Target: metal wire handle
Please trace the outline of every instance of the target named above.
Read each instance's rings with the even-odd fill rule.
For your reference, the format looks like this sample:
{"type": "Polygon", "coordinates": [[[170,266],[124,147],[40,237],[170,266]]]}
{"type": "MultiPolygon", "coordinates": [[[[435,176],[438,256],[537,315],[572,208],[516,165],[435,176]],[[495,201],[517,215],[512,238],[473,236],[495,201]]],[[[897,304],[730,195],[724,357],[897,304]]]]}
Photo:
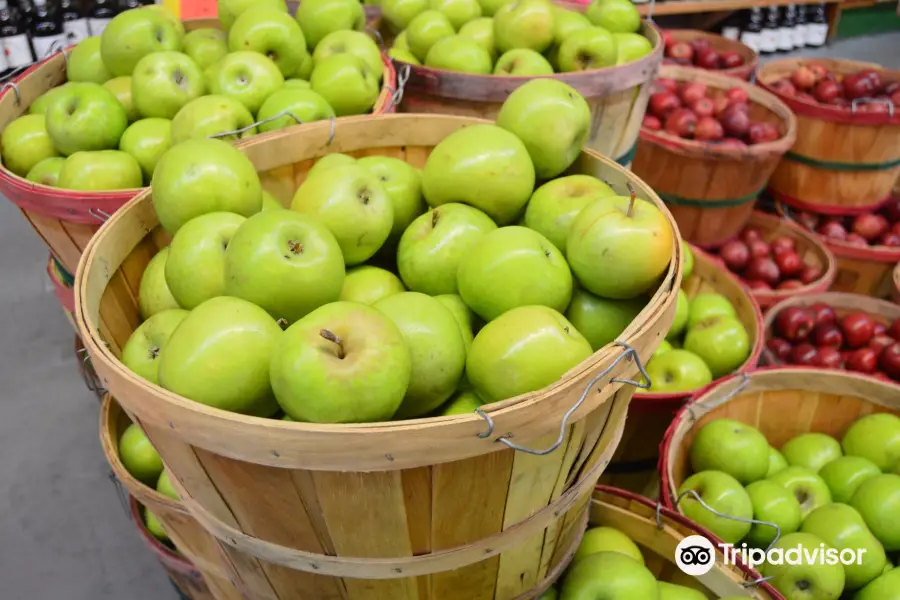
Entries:
{"type": "Polygon", "coordinates": [[[386,46],[383,37],[379,31],[375,28],[367,27],[364,31],[376,42],[380,50],[383,54],[386,50],[386,46]]]}
{"type": "Polygon", "coordinates": [[[655,6],[655,0],[650,0],[650,5],[648,9],[647,16],[647,20],[652,23],[653,21],[653,14],[655,6]]]}
{"type": "MultiPolygon", "coordinates": [[[[741,379],[740,383],[731,391],[719,398],[711,402],[702,404],[709,411],[722,405],[731,400],[743,391],[750,384],[750,376],[746,373],[740,373],[741,379]]],[[[697,399],[692,399],[686,406],[691,418],[695,423],[698,419],[694,411],[694,407],[697,403],[697,399]]]]}
{"type": "Polygon", "coordinates": [[[126,515],[130,520],[130,511],[127,496],[123,488],[121,483],[115,475],[113,471],[109,471],[108,475],[108,479],[112,482],[114,486],[121,505],[126,515]]]}
{"type": "Polygon", "coordinates": [[[49,47],[43,58],[38,60],[46,59],[58,52],[62,53],[67,66],[68,66],[69,58],[68,53],[66,50],[66,44],[59,40],[55,40],[49,47]]]}
{"type": "Polygon", "coordinates": [[[406,84],[409,78],[411,70],[411,66],[407,63],[403,63],[400,67],[397,73],[397,87],[395,90],[391,85],[386,87],[393,93],[387,105],[387,110],[390,110],[395,107],[398,107],[402,101],[406,84]]]}
{"type": "MultiPolygon", "coordinates": [[[[594,385],[605,377],[623,360],[634,360],[646,383],[641,383],[626,379],[611,378],[612,383],[626,383],[646,390],[650,385],[650,379],[643,366],[636,350],[626,342],[616,342],[616,346],[625,348],[624,352],[619,356],[606,368],[587,383],[577,402],[564,414],[560,427],[559,435],[555,443],[543,450],[536,450],[521,446],[511,441],[513,433],[507,433],[496,440],[502,443],[511,449],[538,456],[548,455],[560,447],[564,440],[568,420],[584,402],[594,385]]],[[[495,424],[492,418],[480,408],[474,411],[487,422],[489,428],[486,432],[478,434],[479,438],[485,439],[491,436],[495,429],[495,424]]]]}
{"type": "Polygon", "coordinates": [[[96,219],[102,223],[104,223],[110,219],[112,215],[100,209],[96,208],[91,208],[87,210],[88,214],[96,219]]]}
{"type": "Polygon", "coordinates": [[[288,110],[284,110],[273,116],[261,120],[239,129],[212,134],[206,137],[211,138],[216,138],[225,137],[231,135],[240,135],[255,128],[260,125],[274,121],[283,117],[288,116],[295,120],[297,124],[303,124],[304,122],[298,117],[288,110]]]}
{"type": "Polygon", "coordinates": [[[890,118],[894,118],[894,104],[890,99],[884,98],[856,98],[851,101],[851,112],[857,112],[857,108],[859,105],[868,103],[885,104],[888,106],[888,111],[890,118]]]}

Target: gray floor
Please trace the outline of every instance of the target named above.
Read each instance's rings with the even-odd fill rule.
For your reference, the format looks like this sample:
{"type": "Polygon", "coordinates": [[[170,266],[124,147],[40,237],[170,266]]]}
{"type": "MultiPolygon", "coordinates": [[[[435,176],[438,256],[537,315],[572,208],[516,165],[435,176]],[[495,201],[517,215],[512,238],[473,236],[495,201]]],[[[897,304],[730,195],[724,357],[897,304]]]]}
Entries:
{"type": "MultiPolygon", "coordinates": [[[[7,600],[173,600],[175,595],[155,560],[143,545],[123,511],[107,475],[108,470],[97,440],[97,402],[81,381],[73,354],[73,333],[55,300],[44,270],[48,256],[42,245],[11,204],[0,200],[0,346],[4,360],[0,364],[0,564],[0,597],[7,600]]],[[[808,55],[838,56],[879,62],[900,69],[900,32],[871,38],[853,39],[808,55]]]]}

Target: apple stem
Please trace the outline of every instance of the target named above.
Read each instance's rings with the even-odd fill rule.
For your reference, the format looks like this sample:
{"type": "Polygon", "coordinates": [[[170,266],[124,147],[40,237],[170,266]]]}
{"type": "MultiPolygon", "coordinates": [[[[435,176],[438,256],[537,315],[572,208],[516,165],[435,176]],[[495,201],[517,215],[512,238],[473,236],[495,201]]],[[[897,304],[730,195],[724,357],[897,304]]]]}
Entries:
{"type": "Polygon", "coordinates": [[[437,209],[433,209],[432,212],[432,228],[436,227],[438,223],[439,219],[439,213],[437,209]]]}
{"type": "Polygon", "coordinates": [[[636,193],[630,181],[625,184],[630,193],[630,199],[628,209],[626,215],[630,219],[633,215],[636,198],[636,193]]]}
{"type": "Polygon", "coordinates": [[[343,359],[345,356],[343,345],[343,340],[338,336],[331,331],[327,329],[321,329],[320,332],[320,336],[338,346],[338,351],[337,355],[339,359],[343,359]]]}

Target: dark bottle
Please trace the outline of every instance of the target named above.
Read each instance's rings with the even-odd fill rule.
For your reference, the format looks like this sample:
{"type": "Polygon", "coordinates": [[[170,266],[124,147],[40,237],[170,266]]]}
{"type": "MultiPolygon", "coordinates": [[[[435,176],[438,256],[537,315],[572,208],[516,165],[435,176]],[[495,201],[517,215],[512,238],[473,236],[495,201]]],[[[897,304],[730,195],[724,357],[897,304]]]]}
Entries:
{"type": "Polygon", "coordinates": [[[18,3],[25,27],[26,27],[29,31],[33,20],[34,10],[34,6],[32,0],[19,0],[18,3]]]}
{"type": "Polygon", "coordinates": [[[803,48],[806,44],[807,26],[806,20],[805,7],[800,6],[795,9],[796,16],[793,37],[793,45],[795,49],[803,48]]]}
{"type": "Polygon", "coordinates": [[[154,0],[118,0],[119,11],[121,12],[130,9],[139,8],[143,6],[155,4],[154,0]]]}
{"type": "Polygon", "coordinates": [[[779,28],[778,50],[782,52],[789,52],[794,49],[793,34],[795,23],[795,8],[791,4],[784,8],[779,28]]]}
{"type": "Polygon", "coordinates": [[[90,36],[87,15],[83,5],[82,0],[61,0],[60,6],[64,29],[67,36],[67,43],[70,45],[75,45],[90,36]]]}
{"type": "Polygon", "coordinates": [[[778,17],[778,8],[774,6],[767,8],[765,22],[761,33],[760,54],[771,54],[778,51],[779,26],[778,17]]]}
{"type": "Polygon", "coordinates": [[[752,49],[756,52],[760,52],[762,39],[762,34],[764,18],[761,8],[753,8],[750,12],[748,19],[741,31],[740,41],[744,44],[752,49]]]}
{"type": "Polygon", "coordinates": [[[810,7],[807,16],[807,26],[806,45],[814,47],[819,47],[824,46],[827,40],[828,32],[828,24],[826,14],[825,2],[817,5],[810,7]]]}
{"type": "Polygon", "coordinates": [[[725,20],[721,29],[721,35],[727,39],[731,39],[736,41],[740,39],[742,24],[746,18],[745,11],[735,11],[725,20]]]}
{"type": "Polygon", "coordinates": [[[27,32],[28,31],[22,11],[18,8],[9,6],[9,2],[5,0],[0,0],[0,45],[2,45],[4,68],[10,71],[28,66],[34,62],[34,58],[27,32]]]}
{"type": "Polygon", "coordinates": [[[33,0],[34,6],[34,14],[30,30],[34,51],[38,62],[54,53],[67,48],[67,37],[63,26],[62,17],[57,7],[45,0],[33,0]]]}
{"type": "Polygon", "coordinates": [[[88,13],[88,18],[89,28],[91,36],[100,36],[108,24],[118,12],[118,6],[115,0],[93,0],[88,13]]]}

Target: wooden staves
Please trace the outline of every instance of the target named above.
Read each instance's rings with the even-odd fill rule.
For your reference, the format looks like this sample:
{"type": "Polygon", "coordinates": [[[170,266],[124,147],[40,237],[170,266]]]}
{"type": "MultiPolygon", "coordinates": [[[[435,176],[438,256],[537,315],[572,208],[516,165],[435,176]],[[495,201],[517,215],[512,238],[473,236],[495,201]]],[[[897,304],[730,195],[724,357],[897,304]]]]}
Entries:
{"type": "Polygon", "coordinates": [[[744,62],[741,66],[725,69],[709,70],[714,73],[725,75],[749,81],[757,68],[758,60],[758,55],[752,48],[736,40],[729,39],[717,34],[699,30],[681,29],[672,29],[665,32],[674,41],[690,42],[696,39],[706,40],[710,48],[720,53],[729,52],[734,52],[740,55],[744,62]]]}
{"type": "MultiPolygon", "coordinates": [[[[561,571],[580,538],[591,490],[618,442],[633,386],[619,381],[637,376],[637,366],[620,346],[602,348],[549,388],[486,406],[493,428],[478,414],[359,425],[318,425],[249,417],[218,410],[178,397],[132,375],[116,357],[139,321],[136,297],[142,271],[159,246],[158,224],[149,193],[143,193],[115,215],[90,244],[75,286],[79,325],[101,379],[159,449],[189,510],[220,542],[253,600],[526,600],[561,571]],[[509,449],[496,440],[509,437],[527,448],[558,448],[542,457],[509,449]],[[593,389],[568,419],[563,419],[589,385],[593,389]]],[[[377,118],[349,118],[263,135],[238,145],[256,166],[266,189],[285,203],[317,159],[329,153],[396,156],[420,168],[434,146],[452,132],[483,121],[451,116],[391,115],[377,118]]],[[[621,337],[645,362],[661,341],[673,318],[682,254],[676,241],[671,264],[658,290],[621,337]]],[[[630,181],[639,195],[662,206],[651,189],[627,171],[604,158],[584,153],[572,170],[602,177],[618,189],[630,181]]]]}

